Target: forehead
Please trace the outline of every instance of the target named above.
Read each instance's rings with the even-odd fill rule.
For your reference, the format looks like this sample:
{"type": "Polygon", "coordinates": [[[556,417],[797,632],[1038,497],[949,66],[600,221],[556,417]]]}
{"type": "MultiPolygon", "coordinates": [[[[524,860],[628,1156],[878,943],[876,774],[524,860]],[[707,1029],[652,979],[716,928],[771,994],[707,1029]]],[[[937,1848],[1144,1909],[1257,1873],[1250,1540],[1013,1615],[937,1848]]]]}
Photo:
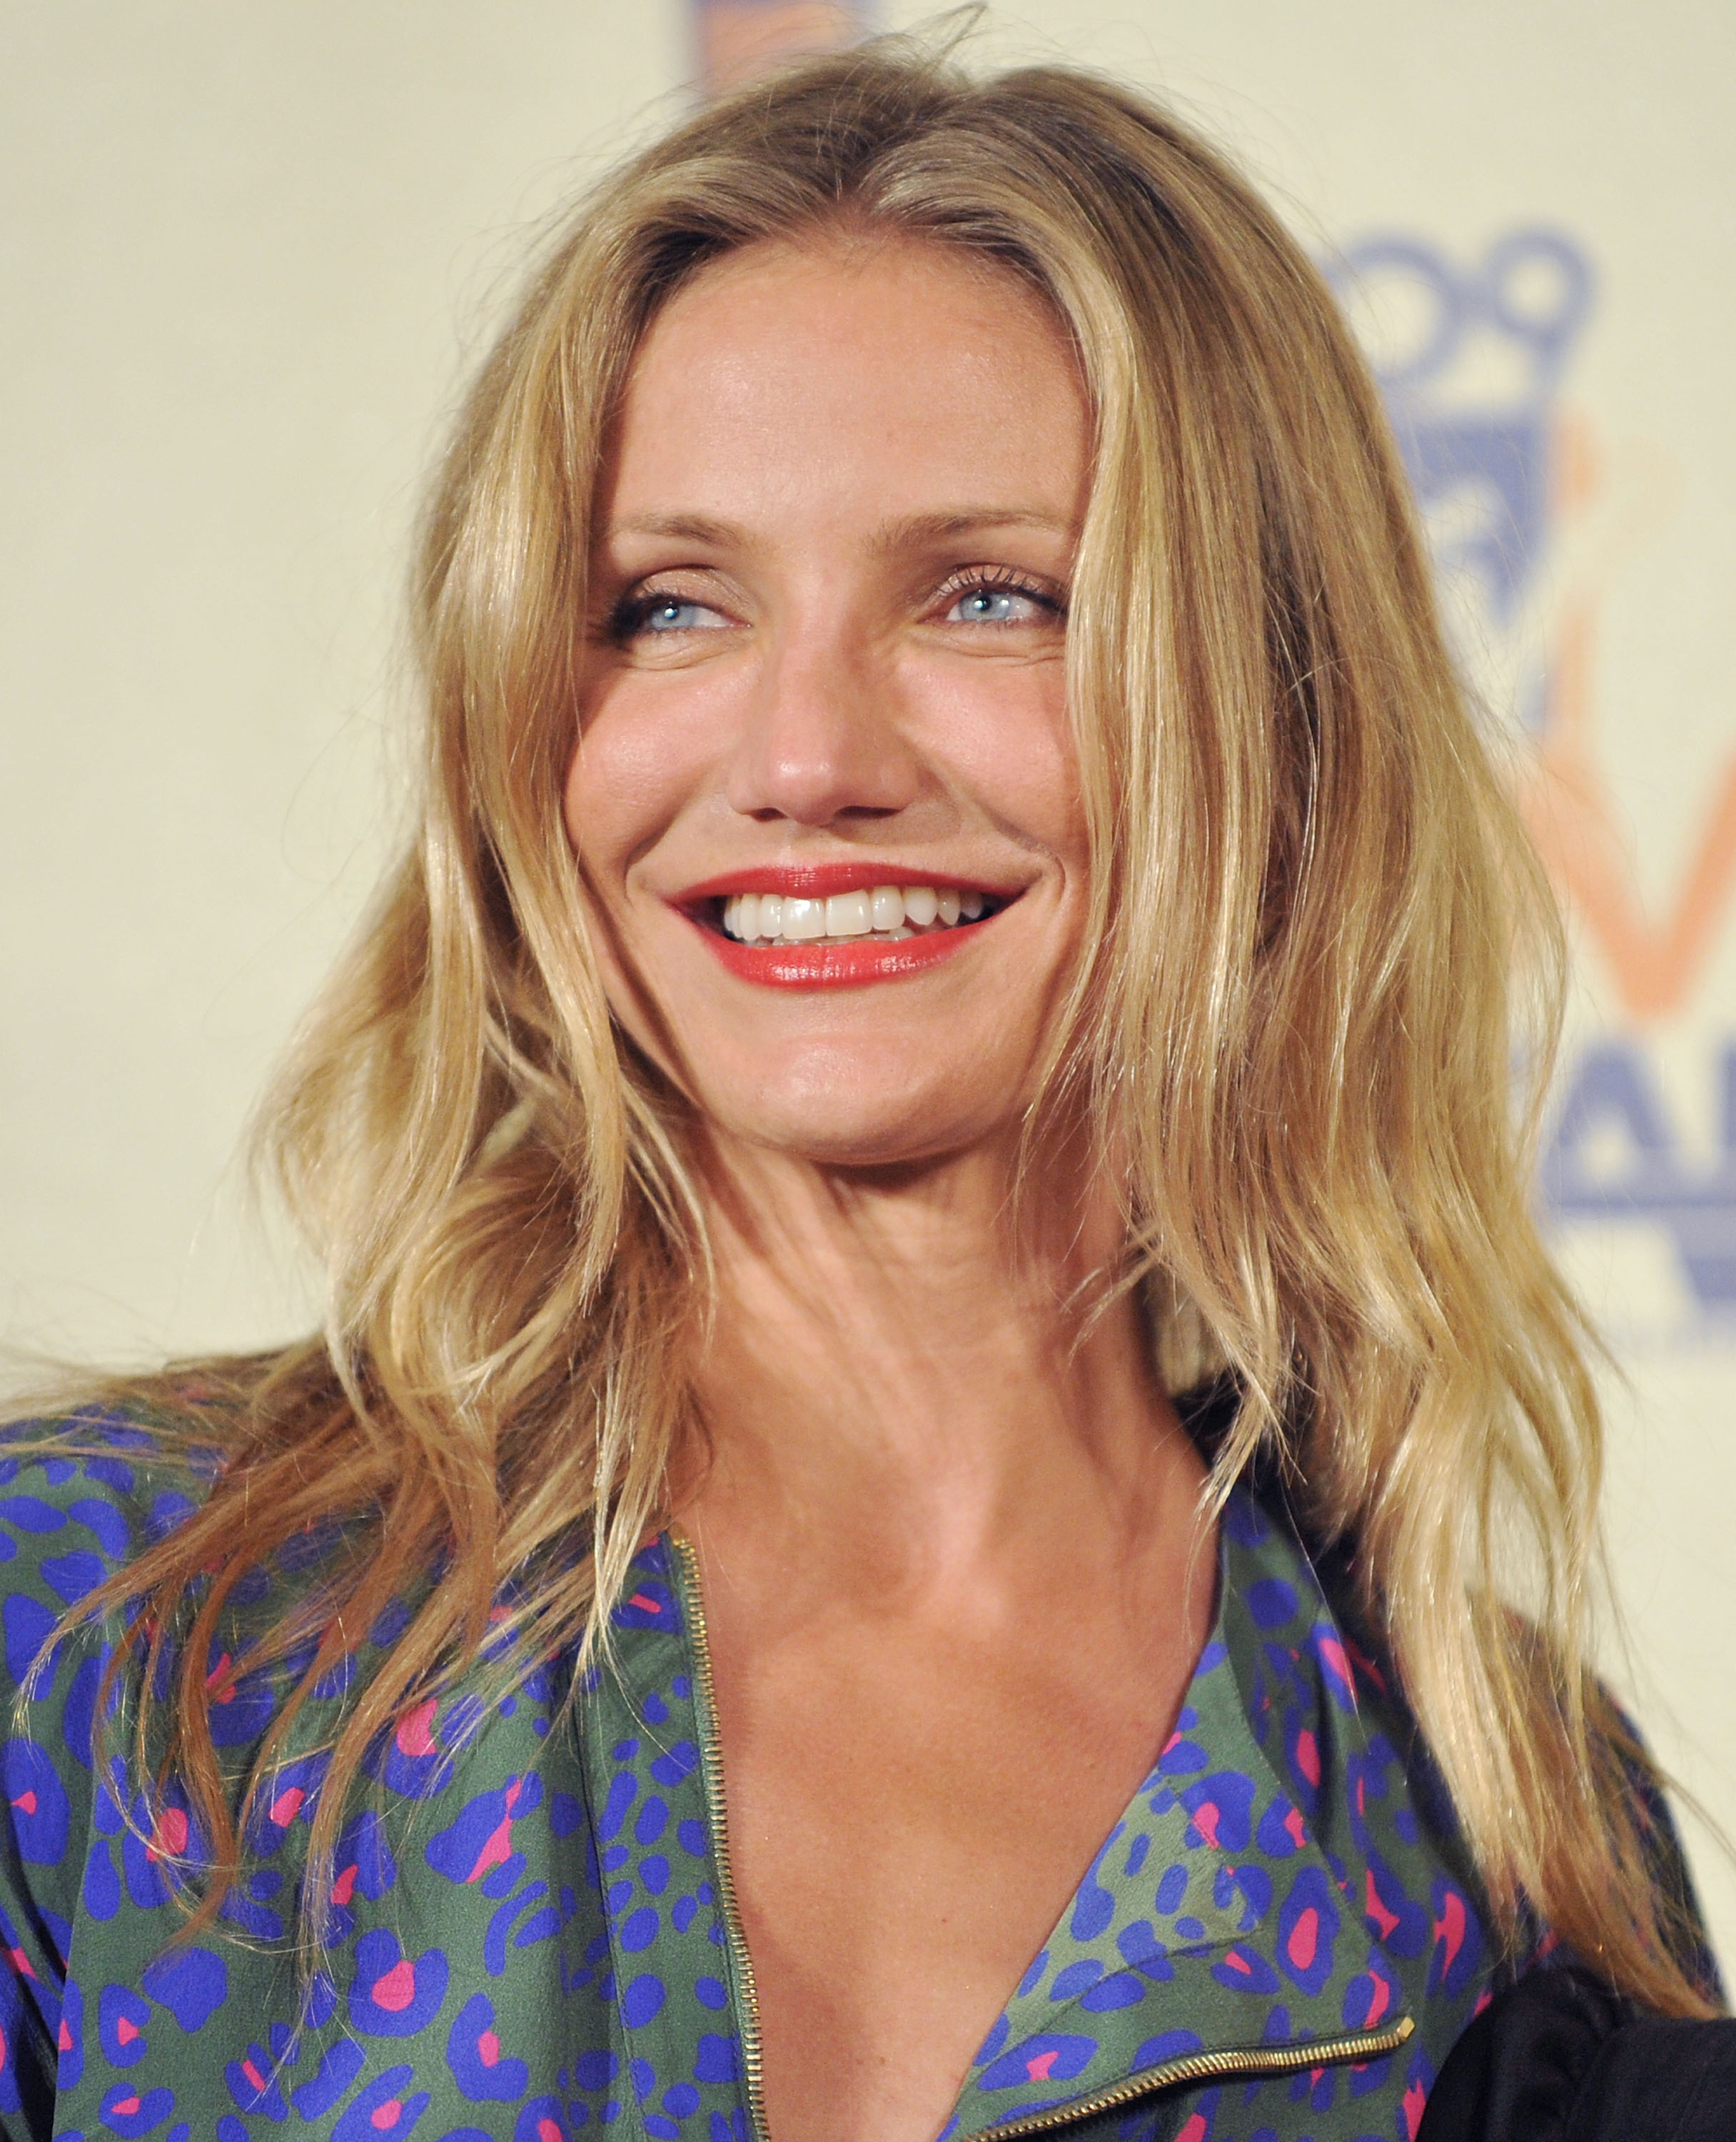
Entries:
{"type": "Polygon", "coordinates": [[[826,500],[858,513],[921,512],[947,499],[983,506],[1017,500],[1076,522],[1080,510],[1090,422],[1082,378],[1067,333],[1045,300],[1012,270],[931,242],[853,236],[755,244],[708,266],[663,307],[644,338],[630,374],[615,437],[605,507],[610,521],[642,511],[678,510],[734,521],[796,511],[813,518],[826,500]]]}

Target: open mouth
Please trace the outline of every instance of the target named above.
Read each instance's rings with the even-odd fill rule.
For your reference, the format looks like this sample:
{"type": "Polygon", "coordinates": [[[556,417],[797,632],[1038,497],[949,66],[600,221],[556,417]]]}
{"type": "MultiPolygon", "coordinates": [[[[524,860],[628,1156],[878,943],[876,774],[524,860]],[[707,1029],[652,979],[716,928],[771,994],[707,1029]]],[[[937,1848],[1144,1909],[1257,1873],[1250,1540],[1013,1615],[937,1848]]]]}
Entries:
{"type": "Polygon", "coordinates": [[[786,988],[833,987],[887,980],[925,970],[967,941],[1019,896],[956,880],[907,880],[883,865],[838,864],[792,866],[737,873],[691,889],[674,903],[698,927],[725,965],[742,978],[786,988]]]}
{"type": "Polygon", "coordinates": [[[985,919],[1009,904],[1006,899],[977,888],[925,885],[887,885],[809,898],[793,894],[742,892],[716,900],[717,927],[738,943],[799,944],[854,943],[870,939],[890,945],[985,919]]]}

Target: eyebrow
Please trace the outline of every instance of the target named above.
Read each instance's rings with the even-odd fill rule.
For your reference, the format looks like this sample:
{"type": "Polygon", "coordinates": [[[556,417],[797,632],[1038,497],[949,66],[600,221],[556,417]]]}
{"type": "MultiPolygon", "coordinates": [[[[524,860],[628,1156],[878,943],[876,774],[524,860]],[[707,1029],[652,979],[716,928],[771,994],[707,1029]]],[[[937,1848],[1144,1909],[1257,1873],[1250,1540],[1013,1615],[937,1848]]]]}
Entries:
{"type": "MultiPolygon", "coordinates": [[[[940,541],[997,527],[1030,527],[1066,535],[1073,532],[1067,518],[1038,508],[983,505],[967,506],[906,516],[881,525],[870,537],[870,548],[882,554],[893,553],[926,541],[940,541]]],[[[723,548],[743,543],[747,532],[737,524],[690,513],[652,514],[634,516],[616,523],[604,531],[604,540],[634,536],[660,536],[723,548]]]]}

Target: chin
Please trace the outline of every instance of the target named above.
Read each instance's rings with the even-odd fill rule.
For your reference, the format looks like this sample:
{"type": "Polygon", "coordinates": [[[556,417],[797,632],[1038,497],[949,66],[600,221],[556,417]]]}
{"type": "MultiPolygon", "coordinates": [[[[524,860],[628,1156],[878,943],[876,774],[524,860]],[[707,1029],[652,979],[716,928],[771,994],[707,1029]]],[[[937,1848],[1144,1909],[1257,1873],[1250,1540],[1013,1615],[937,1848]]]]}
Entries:
{"type": "MultiPolygon", "coordinates": [[[[752,1104],[705,1110],[726,1133],[757,1148],[814,1166],[841,1169],[877,1170],[925,1167],[993,1139],[995,1126],[979,1114],[944,1108],[940,1095],[926,1090],[926,1083],[875,1081],[874,1090],[853,1094],[839,1088],[757,1096],[752,1104]]],[[[1016,1123],[1017,1108],[1008,1112],[1016,1123]]]]}

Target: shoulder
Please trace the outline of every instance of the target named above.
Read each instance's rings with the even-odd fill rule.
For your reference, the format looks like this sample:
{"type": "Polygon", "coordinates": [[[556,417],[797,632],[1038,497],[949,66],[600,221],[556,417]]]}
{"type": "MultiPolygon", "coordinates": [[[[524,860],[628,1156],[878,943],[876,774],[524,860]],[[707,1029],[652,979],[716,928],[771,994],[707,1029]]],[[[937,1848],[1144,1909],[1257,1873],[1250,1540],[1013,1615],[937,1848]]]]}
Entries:
{"type": "Polygon", "coordinates": [[[0,2132],[8,2115],[37,2112],[52,2100],[63,1986],[89,1845],[94,1793],[92,1732],[111,1632],[101,1625],[61,1632],[62,1621],[195,1507],[202,1489],[198,1467],[175,1455],[142,1418],[95,1407],[10,1424],[0,1432],[0,1940],[10,1967],[0,1973],[0,2132]]]}
{"type": "Polygon", "coordinates": [[[1714,2142],[1736,2131],[1736,2021],[1650,2016],[1588,1970],[1571,1962],[1529,1972],[1482,2011],[1455,2044],[1424,2109],[1418,2142],[1608,2142],[1637,2135],[1668,2135],[1678,2142],[1714,2142]]]}
{"type": "MultiPolygon", "coordinates": [[[[1339,1944],[1367,1962],[1357,1996],[1383,2013],[1404,2007],[1416,2023],[1404,2087],[1426,2090],[1447,2051],[1504,1971],[1504,1945],[1453,1809],[1390,1661],[1367,1627],[1348,1562],[1311,1543],[1281,1499],[1242,1486],[1232,1493],[1223,1513],[1221,1633],[1249,1728],[1280,1795],[1261,1828],[1273,1850],[1284,1849],[1283,1825],[1299,1855],[1312,1845],[1323,1855],[1331,1878],[1317,1898],[1307,1940],[1322,1958],[1339,1944]]],[[[1346,2024],[1368,2021],[1346,2009],[1346,2024]]]]}
{"type": "Polygon", "coordinates": [[[5,1602],[7,1671],[14,1667],[13,1622],[22,1629],[36,1617],[27,1607],[11,1608],[13,1600],[34,1602],[55,1621],[170,1532],[205,1498],[219,1460],[218,1449],[169,1436],[142,1411],[95,1406],[11,1424],[0,1435],[0,1602],[5,1602]]]}
{"type": "Polygon", "coordinates": [[[9,1425],[0,1437],[0,1762],[10,1816],[1,1845],[15,1875],[37,1868],[51,1884],[66,1853],[68,1808],[89,1804],[94,1721],[104,1676],[126,1617],[126,1602],[98,1616],[88,1613],[87,1602],[191,1513],[208,1491],[215,1454],[175,1443],[140,1414],[94,1406],[9,1425]]]}
{"type": "MultiPolygon", "coordinates": [[[[1526,1913],[1509,1932],[1491,1908],[1477,1863],[1427,1735],[1407,1700],[1402,1674],[1365,1607],[1353,1547],[1312,1542],[1280,1496],[1239,1488],[1225,1510],[1225,1634],[1257,1738],[1334,1866],[1364,1930],[1395,1962],[1419,1972],[1429,2012],[1420,2020],[1435,2061],[1484,2003],[1541,1962],[1570,1960],[1554,1929],[1526,1913]]],[[[1721,2006],[1719,1977],[1670,1810],[1641,1735],[1616,1705],[1600,1691],[1609,1751],[1624,1773],[1664,1939],[1686,1977],[1721,2006]]]]}
{"type": "Polygon", "coordinates": [[[91,1724],[101,1676],[121,1617],[114,1613],[67,1631],[62,1624],[194,1509],[208,1489],[213,1454],[177,1448],[140,1414],[94,1406],[7,1425],[0,1437],[0,1726],[14,1847],[27,1863],[44,1864],[56,1856],[52,1809],[62,1798],[43,1772],[91,1769],[91,1724]]]}

